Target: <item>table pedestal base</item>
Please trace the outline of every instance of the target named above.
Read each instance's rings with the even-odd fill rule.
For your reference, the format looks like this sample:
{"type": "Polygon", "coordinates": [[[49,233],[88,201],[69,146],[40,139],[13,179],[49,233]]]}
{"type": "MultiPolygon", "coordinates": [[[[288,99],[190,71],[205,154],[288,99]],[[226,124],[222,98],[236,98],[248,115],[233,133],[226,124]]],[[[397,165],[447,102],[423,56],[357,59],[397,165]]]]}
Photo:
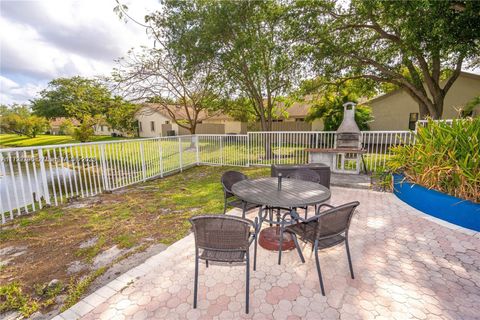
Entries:
{"type": "MultiPolygon", "coordinates": [[[[261,247],[267,250],[275,251],[279,251],[280,245],[280,229],[276,225],[272,227],[266,228],[261,231],[259,237],[259,243],[261,247]]],[[[282,251],[294,250],[295,244],[292,237],[289,232],[284,232],[283,234],[282,251]]]]}

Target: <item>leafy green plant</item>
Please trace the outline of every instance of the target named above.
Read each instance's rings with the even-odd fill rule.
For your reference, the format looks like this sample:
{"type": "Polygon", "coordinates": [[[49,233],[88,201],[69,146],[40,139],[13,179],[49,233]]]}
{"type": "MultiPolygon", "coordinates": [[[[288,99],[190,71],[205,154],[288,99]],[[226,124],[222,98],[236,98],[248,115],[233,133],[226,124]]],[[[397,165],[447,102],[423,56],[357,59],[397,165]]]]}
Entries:
{"type": "Polygon", "coordinates": [[[93,281],[104,273],[109,268],[105,267],[101,267],[91,273],[87,276],[77,281],[73,278],[71,279],[69,284],[67,288],[67,298],[64,305],[62,306],[61,311],[65,311],[79,301],[80,298],[85,292],[93,281]]]}
{"type": "Polygon", "coordinates": [[[480,199],[480,118],[457,120],[451,124],[429,120],[427,126],[418,128],[414,145],[399,146],[392,148],[393,156],[386,162],[391,171],[403,173],[408,180],[423,186],[464,199],[479,203],[480,199]]]}
{"type": "Polygon", "coordinates": [[[39,304],[22,291],[21,287],[16,282],[0,286],[0,313],[13,310],[18,310],[23,316],[27,317],[39,309],[39,304]]]}

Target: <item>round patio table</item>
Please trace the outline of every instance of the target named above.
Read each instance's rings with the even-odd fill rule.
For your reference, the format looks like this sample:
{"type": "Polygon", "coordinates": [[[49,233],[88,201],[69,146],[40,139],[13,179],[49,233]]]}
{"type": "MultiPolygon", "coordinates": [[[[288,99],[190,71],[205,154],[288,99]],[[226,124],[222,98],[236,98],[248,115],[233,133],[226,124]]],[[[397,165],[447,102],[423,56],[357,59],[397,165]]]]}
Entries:
{"type": "Polygon", "coordinates": [[[264,218],[262,212],[269,208],[289,208],[291,216],[298,220],[302,220],[300,216],[296,213],[296,208],[319,204],[329,199],[331,194],[329,189],[317,183],[295,179],[281,178],[281,190],[278,189],[278,177],[270,177],[258,179],[245,180],[235,183],[232,187],[232,193],[240,199],[246,202],[261,205],[258,215],[260,222],[268,222],[277,226],[264,229],[260,232],[259,243],[264,249],[279,251],[279,265],[281,261],[281,251],[292,249],[296,246],[290,234],[283,234],[283,227],[286,222],[281,219],[279,221],[266,219],[266,214],[264,218]]]}

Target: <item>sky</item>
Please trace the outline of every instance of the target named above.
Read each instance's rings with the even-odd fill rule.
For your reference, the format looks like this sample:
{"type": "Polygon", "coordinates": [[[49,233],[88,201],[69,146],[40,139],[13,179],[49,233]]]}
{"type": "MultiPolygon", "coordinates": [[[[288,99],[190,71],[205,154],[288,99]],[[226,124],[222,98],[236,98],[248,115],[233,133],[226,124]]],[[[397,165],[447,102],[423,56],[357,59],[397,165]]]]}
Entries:
{"type": "MultiPolygon", "coordinates": [[[[114,60],[126,55],[129,49],[144,45],[151,46],[153,43],[145,33],[145,29],[131,21],[126,23],[112,11],[116,4],[115,0],[0,0],[0,104],[23,103],[38,96],[38,92],[46,87],[50,80],[60,77],[70,77],[78,75],[86,77],[109,76],[115,65],[114,60]]],[[[158,0],[121,0],[120,2],[127,5],[129,15],[142,22],[145,15],[159,9],[158,0]]]]}

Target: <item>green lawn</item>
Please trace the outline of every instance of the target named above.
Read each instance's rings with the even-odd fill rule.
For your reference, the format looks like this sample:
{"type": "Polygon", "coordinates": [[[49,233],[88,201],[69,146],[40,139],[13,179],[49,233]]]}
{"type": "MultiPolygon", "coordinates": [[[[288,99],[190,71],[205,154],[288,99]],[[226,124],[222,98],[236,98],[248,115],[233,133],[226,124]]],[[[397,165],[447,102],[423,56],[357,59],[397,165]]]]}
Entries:
{"type": "MultiPolygon", "coordinates": [[[[18,247],[28,244],[28,248],[22,255],[16,256],[6,265],[1,267],[0,278],[0,310],[17,309],[27,316],[38,309],[45,309],[54,303],[57,294],[68,294],[66,306],[76,302],[88,288],[89,284],[111,266],[68,274],[66,269],[76,260],[91,267],[94,257],[115,245],[135,251],[144,250],[149,246],[156,243],[170,244],[186,235],[191,227],[187,219],[194,215],[205,214],[220,214],[223,210],[223,193],[220,181],[221,174],[228,170],[242,171],[252,178],[269,175],[270,168],[246,168],[202,166],[189,169],[182,173],[130,186],[120,191],[89,198],[81,199],[70,207],[68,205],[46,208],[28,216],[18,218],[0,227],[0,250],[9,247],[18,247]],[[52,292],[39,293],[38,289],[53,279],[60,279],[60,286],[52,292]],[[99,239],[92,247],[80,248],[80,244],[92,238],[99,239]]],[[[127,251],[125,257],[132,253],[127,251]]]]}
{"type": "MultiPolygon", "coordinates": [[[[0,147],[25,147],[36,146],[53,145],[75,143],[79,143],[79,141],[75,140],[70,136],[64,135],[39,135],[34,138],[30,138],[25,136],[21,136],[13,134],[0,134],[0,147]]],[[[108,136],[93,136],[91,141],[106,141],[124,139],[126,138],[120,138],[108,136]]]]}

